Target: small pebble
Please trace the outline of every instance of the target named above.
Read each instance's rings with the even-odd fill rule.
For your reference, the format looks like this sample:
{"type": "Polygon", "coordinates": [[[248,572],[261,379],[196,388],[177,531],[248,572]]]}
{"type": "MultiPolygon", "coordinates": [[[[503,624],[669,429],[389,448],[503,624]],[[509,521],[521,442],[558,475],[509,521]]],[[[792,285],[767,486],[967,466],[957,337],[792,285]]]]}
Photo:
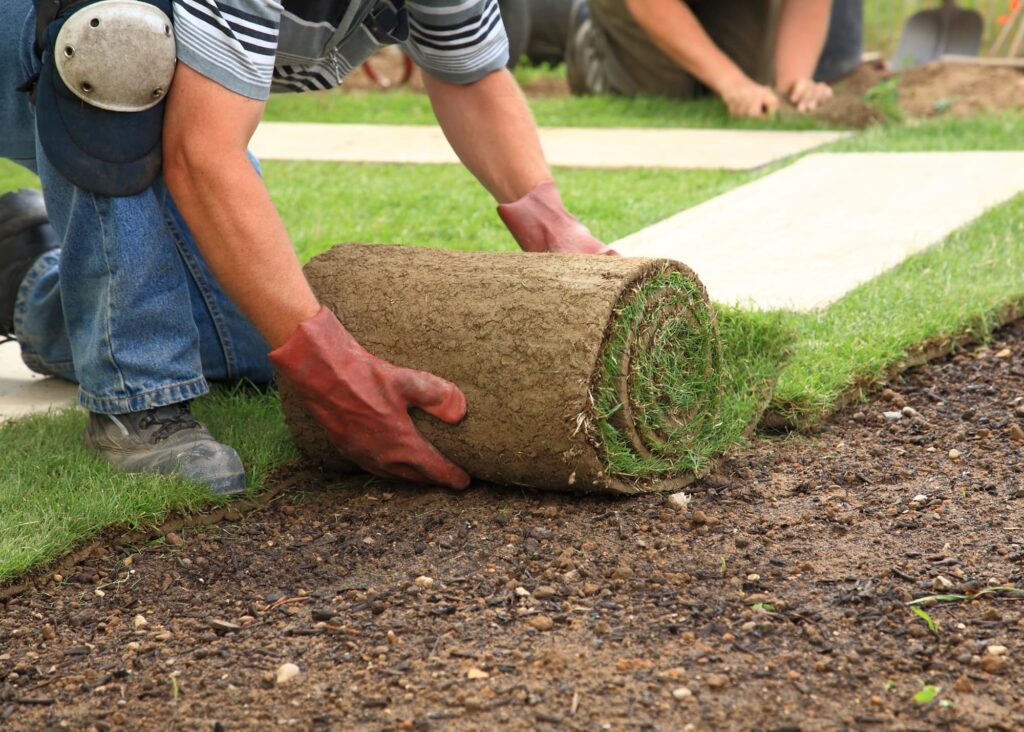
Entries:
{"type": "Polygon", "coordinates": [[[548,631],[552,629],[554,624],[553,619],[545,615],[538,615],[531,618],[528,622],[530,626],[540,631],[548,631]]]}
{"type": "Polygon", "coordinates": [[[1005,656],[987,654],[980,659],[981,668],[987,673],[998,674],[1005,670],[1009,665],[1009,659],[1005,656]]]}
{"type": "Polygon", "coordinates": [[[991,644],[986,647],[987,653],[993,656],[1004,656],[1008,655],[1008,649],[1005,645],[991,644]]]}
{"type": "Polygon", "coordinates": [[[713,690],[720,690],[726,688],[729,683],[729,678],[723,674],[709,674],[706,679],[706,685],[713,690]]]}
{"type": "Polygon", "coordinates": [[[144,616],[140,614],[137,614],[133,617],[132,622],[133,628],[138,629],[145,628],[148,624],[148,622],[144,616]]]}
{"type": "Polygon", "coordinates": [[[298,666],[293,663],[286,663],[279,666],[274,676],[276,684],[282,684],[286,683],[300,674],[300,670],[298,666]]]}
{"type": "Polygon", "coordinates": [[[960,450],[955,449],[951,449],[948,453],[948,457],[953,460],[958,460],[961,456],[960,450]]]}
{"type": "Polygon", "coordinates": [[[892,422],[900,421],[903,417],[903,413],[900,411],[884,411],[882,414],[885,420],[892,422]]]}
{"type": "Polygon", "coordinates": [[[434,584],[434,579],[428,576],[420,576],[415,579],[415,585],[424,589],[430,589],[434,584]]]}
{"type": "Polygon", "coordinates": [[[184,542],[181,536],[174,532],[168,532],[164,537],[166,544],[173,546],[182,546],[184,542]]]}
{"type": "Polygon", "coordinates": [[[687,700],[693,697],[693,692],[689,688],[685,687],[678,687],[672,691],[672,696],[677,700],[682,701],[687,700]]]}
{"type": "Polygon", "coordinates": [[[472,680],[485,680],[490,678],[490,674],[487,672],[475,667],[471,667],[466,674],[467,679],[472,680]]]}
{"type": "Polygon", "coordinates": [[[667,501],[670,506],[681,512],[685,512],[687,511],[692,499],[691,495],[684,492],[677,492],[668,497],[667,501]]]}
{"type": "Polygon", "coordinates": [[[1024,442],[1024,429],[1018,423],[1011,423],[1008,429],[1009,438],[1012,441],[1020,443],[1024,442]]]}

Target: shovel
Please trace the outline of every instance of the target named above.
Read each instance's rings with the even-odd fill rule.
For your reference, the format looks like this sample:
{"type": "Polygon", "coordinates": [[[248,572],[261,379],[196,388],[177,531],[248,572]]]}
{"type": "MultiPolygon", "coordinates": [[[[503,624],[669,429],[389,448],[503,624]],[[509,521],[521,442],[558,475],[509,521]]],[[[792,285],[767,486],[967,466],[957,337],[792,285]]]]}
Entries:
{"type": "Polygon", "coordinates": [[[983,31],[983,18],[978,12],[961,8],[956,4],[956,0],[943,0],[941,9],[917,12],[908,19],[903,28],[898,48],[891,65],[897,71],[920,66],[947,54],[966,56],[975,56],[979,53],[983,31]]]}

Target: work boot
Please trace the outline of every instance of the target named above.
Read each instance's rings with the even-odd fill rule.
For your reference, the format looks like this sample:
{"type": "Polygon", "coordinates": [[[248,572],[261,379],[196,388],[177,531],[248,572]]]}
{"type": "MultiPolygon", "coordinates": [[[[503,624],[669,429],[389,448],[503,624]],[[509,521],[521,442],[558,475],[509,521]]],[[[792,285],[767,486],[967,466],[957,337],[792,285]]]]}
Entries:
{"type": "Polygon", "coordinates": [[[142,411],[116,415],[90,413],[85,436],[85,446],[97,452],[114,467],[132,473],[174,474],[184,479],[203,484],[214,494],[225,495],[243,492],[246,486],[245,472],[240,457],[234,449],[216,441],[206,428],[192,416],[189,401],[142,411]]]}
{"type": "Polygon", "coordinates": [[[60,244],[55,232],[49,224],[42,195],[39,191],[27,189],[0,195],[0,342],[7,340],[14,334],[14,313],[17,294],[22,281],[39,256],[50,250],[58,249],[60,244]]]}

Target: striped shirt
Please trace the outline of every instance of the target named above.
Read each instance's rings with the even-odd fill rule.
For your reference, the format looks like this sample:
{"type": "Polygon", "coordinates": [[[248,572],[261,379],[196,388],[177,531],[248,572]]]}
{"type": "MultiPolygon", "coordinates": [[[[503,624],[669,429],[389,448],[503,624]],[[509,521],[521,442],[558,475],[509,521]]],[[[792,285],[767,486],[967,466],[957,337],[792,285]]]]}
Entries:
{"type": "Polygon", "coordinates": [[[508,44],[496,0],[282,0],[173,0],[178,59],[189,67],[240,95],[262,100],[272,92],[320,90],[338,86],[344,78],[382,46],[398,43],[425,72],[446,82],[468,84],[504,66],[508,58],[508,44]]]}

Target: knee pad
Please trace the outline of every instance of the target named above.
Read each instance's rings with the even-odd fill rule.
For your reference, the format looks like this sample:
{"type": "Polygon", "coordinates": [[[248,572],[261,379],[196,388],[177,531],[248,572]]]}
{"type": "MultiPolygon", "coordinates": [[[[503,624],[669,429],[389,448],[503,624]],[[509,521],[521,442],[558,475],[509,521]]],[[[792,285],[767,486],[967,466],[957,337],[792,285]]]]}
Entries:
{"type": "Polygon", "coordinates": [[[163,105],[174,73],[176,58],[170,0],[87,0],[70,4],[45,26],[42,39],[42,64],[36,90],[38,135],[49,162],[79,188],[109,196],[135,195],[149,186],[160,172],[163,105]]]}

